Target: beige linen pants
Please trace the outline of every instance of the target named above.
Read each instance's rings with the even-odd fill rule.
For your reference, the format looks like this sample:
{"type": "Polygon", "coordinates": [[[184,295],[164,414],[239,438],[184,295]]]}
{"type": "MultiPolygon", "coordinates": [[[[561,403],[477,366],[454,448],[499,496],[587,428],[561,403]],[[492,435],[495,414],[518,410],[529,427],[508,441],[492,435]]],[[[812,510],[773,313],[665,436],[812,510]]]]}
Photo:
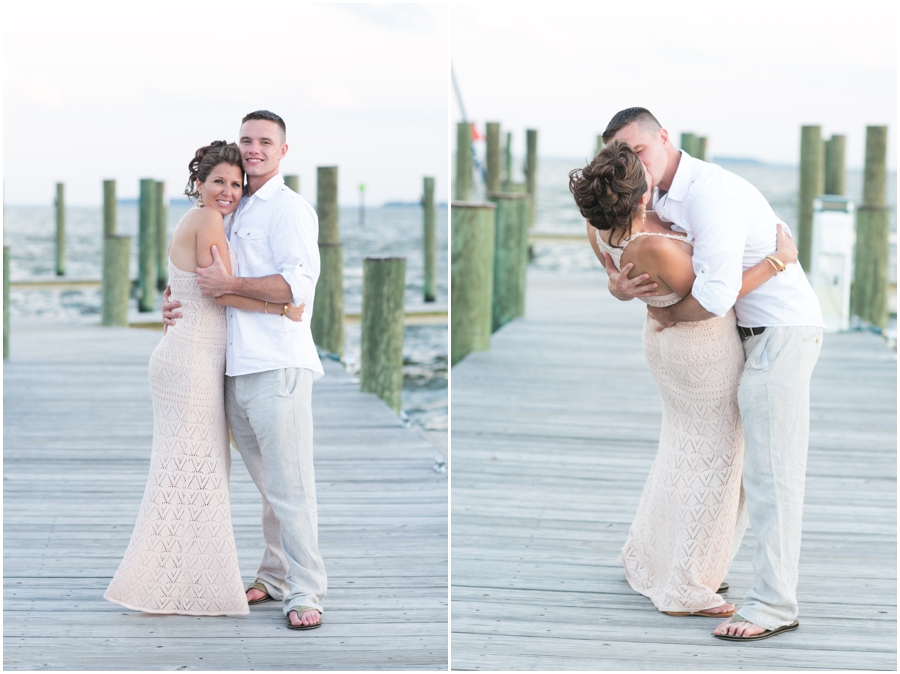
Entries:
{"type": "Polygon", "coordinates": [[[766,629],[773,629],[790,623],[799,615],[796,594],[801,536],[802,513],[809,434],[809,407],[810,379],[822,346],[823,330],[817,327],[771,327],[743,342],[746,360],[738,397],[743,424],[745,444],[743,483],[750,523],[757,541],[754,557],[754,581],[739,611],[740,616],[766,629]]]}
{"type": "Polygon", "coordinates": [[[226,378],[225,395],[226,415],[240,453],[254,482],[262,495],[262,525],[266,549],[256,577],[275,599],[283,599],[284,614],[293,606],[305,606],[321,610],[327,584],[325,568],[318,548],[316,492],[313,463],[313,432],[311,407],[312,371],[302,368],[287,368],[226,378]]]}

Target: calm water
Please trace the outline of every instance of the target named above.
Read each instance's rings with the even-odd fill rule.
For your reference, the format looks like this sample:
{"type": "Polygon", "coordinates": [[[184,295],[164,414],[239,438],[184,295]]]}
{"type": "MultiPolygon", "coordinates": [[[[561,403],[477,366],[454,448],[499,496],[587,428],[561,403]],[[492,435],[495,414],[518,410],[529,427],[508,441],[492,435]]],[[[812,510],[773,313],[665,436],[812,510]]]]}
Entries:
{"type": "MultiPolygon", "coordinates": [[[[362,259],[367,256],[398,256],[407,258],[406,304],[422,302],[424,269],[422,211],[421,207],[391,206],[367,209],[363,224],[357,208],[342,208],[340,214],[341,237],[344,245],[344,275],[345,305],[348,311],[359,311],[362,292],[362,259]]],[[[434,326],[407,326],[404,333],[404,379],[403,406],[412,424],[431,430],[447,430],[448,332],[446,325],[434,326]]],[[[55,277],[55,214],[52,205],[44,206],[7,206],[4,211],[4,245],[10,246],[10,275],[11,281],[55,277]]],[[[46,290],[12,289],[10,296],[10,319],[42,317],[56,321],[62,319],[74,323],[98,323],[101,309],[100,289],[46,290]]],[[[102,271],[102,213],[100,207],[68,207],[66,217],[66,277],[99,279],[102,271]]],[[[448,213],[446,206],[437,208],[437,305],[446,307],[448,303],[447,279],[448,213]]],[[[117,234],[133,236],[132,273],[136,277],[138,215],[137,204],[120,203],[118,208],[117,234]]],[[[346,329],[345,359],[348,371],[356,373],[359,360],[359,325],[346,329]]],[[[189,207],[187,202],[177,201],[170,205],[167,216],[169,234],[189,207]]]]}

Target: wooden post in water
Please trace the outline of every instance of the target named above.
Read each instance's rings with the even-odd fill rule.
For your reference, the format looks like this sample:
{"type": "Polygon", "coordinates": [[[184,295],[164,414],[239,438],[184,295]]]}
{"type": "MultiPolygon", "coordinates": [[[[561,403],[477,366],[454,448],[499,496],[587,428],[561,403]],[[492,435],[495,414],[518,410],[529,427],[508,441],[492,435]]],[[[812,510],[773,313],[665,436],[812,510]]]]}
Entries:
{"type": "Polygon", "coordinates": [[[495,205],[452,202],[451,210],[451,367],[473,350],[485,350],[489,349],[492,323],[493,270],[495,231],[495,205]]]}
{"type": "Polygon", "coordinates": [[[833,135],[824,145],[825,157],[824,194],[842,196],[846,194],[845,179],[845,159],[846,135],[833,135]]]}
{"type": "Polygon", "coordinates": [[[537,167],[537,145],[538,131],[533,129],[526,130],[527,135],[526,142],[526,191],[531,196],[530,203],[530,215],[529,228],[533,228],[535,220],[536,206],[536,189],[537,167]]]}
{"type": "MultiPolygon", "coordinates": [[[[166,289],[168,282],[168,245],[167,222],[167,209],[165,197],[165,183],[161,181],[156,181],[156,205],[156,243],[157,265],[157,289],[162,292],[166,289]]],[[[220,255],[227,255],[227,251],[220,251],[220,255]]]]}
{"type": "Polygon", "coordinates": [[[698,136],[695,138],[695,142],[696,158],[706,162],[707,144],[707,137],[703,136],[698,136]]]}
{"type": "Polygon", "coordinates": [[[116,231],[117,205],[116,198],[116,180],[103,180],[103,211],[104,237],[115,235],[116,231]]]}
{"type": "Polygon", "coordinates": [[[156,181],[150,178],[140,180],[139,223],[138,309],[142,312],[155,311],[156,259],[156,227],[157,223],[156,214],[156,181]]]}
{"type": "Polygon", "coordinates": [[[505,152],[504,163],[504,183],[510,183],[513,181],[512,158],[512,133],[507,131],[506,136],[505,152]]]}
{"type": "Polygon", "coordinates": [[[455,198],[465,202],[470,196],[472,177],[472,160],[471,153],[472,147],[471,124],[467,122],[459,122],[457,127],[456,169],[455,198]]]}
{"type": "Polygon", "coordinates": [[[130,259],[132,240],[129,236],[112,235],[104,237],[103,254],[102,297],[102,307],[101,324],[105,326],[128,326],[128,305],[131,292],[130,265],[130,259]]]}
{"type": "Polygon", "coordinates": [[[602,134],[597,134],[595,147],[594,156],[598,155],[605,145],[602,134]]]}
{"type": "Polygon", "coordinates": [[[338,167],[317,167],[317,197],[316,206],[319,222],[319,231],[318,242],[320,257],[320,274],[316,288],[315,309],[312,318],[311,329],[315,343],[322,348],[339,356],[344,356],[344,342],[343,261],[339,230],[338,185],[338,167]]]}
{"type": "Polygon", "coordinates": [[[400,412],[403,377],[403,348],[406,258],[384,258],[366,257],[363,261],[363,276],[360,349],[360,391],[374,392],[396,412],[400,412]]]}
{"type": "Polygon", "coordinates": [[[434,302],[436,298],[436,220],[434,194],[434,177],[424,177],[423,182],[423,217],[424,231],[423,235],[424,247],[424,302],[434,302]]]}
{"type": "Polygon", "coordinates": [[[496,122],[488,122],[486,126],[486,192],[499,192],[501,185],[500,146],[500,123],[496,122]]]}
{"type": "Polygon", "coordinates": [[[9,263],[10,255],[8,246],[3,246],[3,360],[8,359],[10,351],[9,346],[9,333],[10,329],[9,312],[9,286],[10,288],[9,279],[10,274],[9,267],[9,263]]]}
{"type": "Polygon", "coordinates": [[[680,148],[692,157],[696,155],[696,146],[695,148],[696,135],[691,132],[682,132],[680,139],[680,148]]]}
{"type": "Polygon", "coordinates": [[[887,323],[887,279],[889,212],[886,202],[886,180],[887,126],[867,126],[864,179],[862,205],[857,208],[854,280],[851,292],[851,313],[863,320],[884,329],[887,323]]]}
{"type": "Polygon", "coordinates": [[[524,315],[526,275],[528,258],[530,195],[515,193],[492,193],[487,196],[490,202],[496,204],[495,219],[495,241],[493,267],[492,320],[491,332],[494,332],[514,318],[524,315]]]}
{"type": "Polygon", "coordinates": [[[63,276],[65,272],[65,210],[64,183],[58,182],[56,185],[56,197],[55,201],[56,221],[56,234],[55,239],[56,247],[55,270],[57,276],[63,276]]]}
{"type": "Polygon", "coordinates": [[[298,194],[300,194],[300,190],[299,175],[286,175],[283,177],[286,185],[291,189],[298,194]]]}
{"type": "Polygon", "coordinates": [[[813,205],[815,197],[823,193],[824,185],[824,154],[820,125],[802,126],[801,135],[799,192],[798,199],[798,229],[796,238],[798,249],[798,260],[805,271],[811,268],[811,256],[813,205]]]}

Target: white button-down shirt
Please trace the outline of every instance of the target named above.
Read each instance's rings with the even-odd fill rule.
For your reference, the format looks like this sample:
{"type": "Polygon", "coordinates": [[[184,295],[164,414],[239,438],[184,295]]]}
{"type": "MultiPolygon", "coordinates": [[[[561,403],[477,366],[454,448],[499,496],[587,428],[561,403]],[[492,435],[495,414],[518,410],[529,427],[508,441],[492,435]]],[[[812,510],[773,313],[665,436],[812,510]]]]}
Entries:
{"type": "Polygon", "coordinates": [[[776,251],[776,224],[781,223],[788,230],[758,189],[744,179],[717,166],[694,158],[682,151],[680,162],[669,190],[661,196],[655,190],[655,210],[662,220],[687,233],[693,240],[693,266],[696,277],[691,293],[707,311],[723,317],[733,305],[739,326],[750,327],[791,326],[824,326],[818,300],[800,265],[794,263],[752,292],[737,300],[742,282],[742,272],[776,251]]]}
{"type": "Polygon", "coordinates": [[[324,374],[310,330],[316,284],[320,269],[318,246],[318,218],[312,206],[302,197],[286,186],[282,177],[277,174],[250,197],[244,196],[226,233],[236,257],[235,275],[242,277],[260,277],[281,274],[290,286],[295,306],[305,302],[303,318],[298,324],[280,315],[284,305],[269,302],[270,315],[228,308],[227,320],[226,375],[234,376],[290,367],[311,369],[315,380],[324,374]]]}

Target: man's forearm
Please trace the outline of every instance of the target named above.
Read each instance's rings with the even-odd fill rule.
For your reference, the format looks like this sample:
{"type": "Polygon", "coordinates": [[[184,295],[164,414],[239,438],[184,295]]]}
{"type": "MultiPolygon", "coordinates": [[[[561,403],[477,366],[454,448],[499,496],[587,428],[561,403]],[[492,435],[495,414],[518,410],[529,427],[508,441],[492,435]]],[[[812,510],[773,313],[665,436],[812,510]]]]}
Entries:
{"type": "Polygon", "coordinates": [[[229,293],[252,298],[268,302],[287,303],[293,303],[292,289],[282,275],[275,274],[268,276],[255,278],[251,277],[232,277],[233,280],[229,282],[229,293]]]}
{"type": "Polygon", "coordinates": [[[676,304],[667,309],[669,315],[674,322],[693,322],[705,320],[716,316],[707,310],[694,298],[692,294],[689,294],[676,304]]]}

